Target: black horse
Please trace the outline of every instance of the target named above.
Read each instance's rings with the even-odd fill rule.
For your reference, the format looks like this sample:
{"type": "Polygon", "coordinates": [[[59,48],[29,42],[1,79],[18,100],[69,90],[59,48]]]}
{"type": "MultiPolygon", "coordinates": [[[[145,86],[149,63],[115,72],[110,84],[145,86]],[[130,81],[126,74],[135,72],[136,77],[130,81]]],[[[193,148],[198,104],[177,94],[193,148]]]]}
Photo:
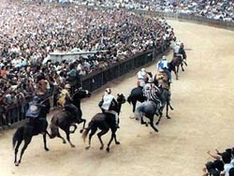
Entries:
{"type": "Polygon", "coordinates": [[[39,134],[43,134],[44,148],[47,152],[49,150],[46,143],[46,135],[50,135],[47,130],[48,124],[46,117],[50,110],[50,103],[48,98],[41,102],[41,103],[45,105],[46,106],[42,108],[40,113],[38,117],[39,118],[35,120],[34,123],[27,122],[22,126],[19,127],[14,134],[12,139],[15,156],[14,162],[15,164],[15,166],[19,166],[20,162],[21,164],[22,157],[24,153],[31,141],[33,136],[35,136],[39,134]],[[20,146],[23,141],[24,141],[24,145],[21,150],[19,159],[17,162],[17,154],[20,146]]]}
{"type": "Polygon", "coordinates": [[[59,127],[60,128],[66,133],[66,138],[69,143],[70,143],[71,147],[75,147],[75,146],[70,140],[70,133],[74,133],[75,132],[77,128],[76,123],[78,124],[83,123],[83,129],[84,129],[86,121],[86,120],[82,118],[82,113],[80,105],[81,101],[81,99],[92,96],[91,95],[91,93],[89,91],[81,89],[76,90],[73,96],[73,103],[78,109],[78,117],[80,117],[79,122],[78,119],[72,117],[71,113],[67,111],[60,110],[52,116],[50,125],[51,133],[51,138],[59,137],[60,138],[63,140],[63,143],[66,143],[66,141],[61,135],[59,131],[59,127]],[[70,132],[70,127],[72,126],[75,128],[71,131],[70,132]]]}
{"type": "Polygon", "coordinates": [[[128,103],[131,104],[132,104],[133,108],[132,109],[133,114],[135,112],[137,101],[142,103],[143,102],[147,100],[147,98],[148,97],[144,96],[143,91],[142,89],[144,89],[140,86],[133,88],[130,93],[130,94],[127,98],[128,103]]]}
{"type": "MultiPolygon", "coordinates": [[[[120,143],[116,138],[116,133],[117,129],[115,119],[115,115],[108,113],[97,113],[97,114],[93,116],[93,117],[89,123],[88,127],[83,131],[82,137],[85,142],[85,140],[89,132],[90,131],[91,131],[89,135],[89,142],[87,147],[85,148],[88,149],[89,149],[91,145],[91,139],[92,137],[96,132],[99,128],[101,130],[97,135],[101,145],[100,149],[102,150],[104,146],[104,144],[101,138],[101,137],[109,131],[110,128],[112,133],[111,136],[111,137],[107,145],[106,151],[109,152],[110,150],[110,146],[113,139],[114,139],[116,144],[120,144],[120,143]]],[[[126,102],[125,96],[122,94],[118,94],[117,97],[117,106],[112,108],[115,111],[119,114],[121,110],[121,106],[126,102]]]]}
{"type": "Polygon", "coordinates": [[[172,118],[169,115],[169,106],[171,110],[175,110],[174,109],[171,104],[170,102],[171,100],[171,94],[169,89],[165,87],[162,87],[160,88],[161,92],[160,97],[162,102],[162,106],[160,110],[159,109],[160,113],[159,118],[157,122],[156,123],[157,126],[160,122],[163,114],[164,107],[165,109],[166,107],[166,115],[167,119],[168,119],[172,118]]]}

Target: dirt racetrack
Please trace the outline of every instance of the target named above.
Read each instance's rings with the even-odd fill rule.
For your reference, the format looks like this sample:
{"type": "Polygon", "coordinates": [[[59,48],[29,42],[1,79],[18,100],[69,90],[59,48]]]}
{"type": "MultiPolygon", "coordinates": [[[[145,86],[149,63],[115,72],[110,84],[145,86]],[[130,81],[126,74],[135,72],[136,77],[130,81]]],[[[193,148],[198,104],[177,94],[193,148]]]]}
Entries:
{"type": "MultiPolygon", "coordinates": [[[[92,146],[87,152],[85,146],[78,131],[71,136],[71,140],[76,144],[76,148],[71,148],[69,144],[64,145],[60,139],[48,139],[49,152],[45,152],[43,148],[42,135],[34,137],[31,143],[26,151],[20,166],[16,167],[13,162],[12,137],[15,129],[0,132],[0,176],[70,176],[134,176],[138,175],[145,176],[195,176],[202,175],[202,168],[205,162],[211,159],[206,153],[210,149],[214,154],[214,149],[223,150],[228,147],[234,147],[233,139],[234,137],[234,108],[233,104],[234,100],[234,74],[233,70],[234,66],[234,32],[195,24],[173,21],[167,21],[173,26],[178,39],[184,42],[188,57],[188,67],[185,67],[185,72],[179,72],[179,81],[173,80],[172,89],[172,104],[175,110],[170,112],[172,119],[168,120],[164,117],[158,127],[160,133],[155,133],[151,128],[140,125],[139,121],[134,120],[129,118],[132,107],[127,103],[123,105],[122,111],[120,117],[121,121],[119,130],[117,136],[122,145],[116,146],[113,142],[110,153],[99,150],[100,145],[96,135],[93,137],[92,146]]],[[[122,80],[115,81],[108,85],[113,90],[114,94],[124,93],[127,98],[130,91],[136,84],[136,78],[135,73],[130,75],[122,80]]],[[[103,92],[101,91],[95,93],[92,97],[83,101],[82,108],[84,116],[88,121],[96,113],[100,111],[97,105],[103,92]]],[[[155,74],[155,64],[145,68],[155,74]]],[[[110,132],[104,137],[105,145],[109,139],[110,132]]]]}

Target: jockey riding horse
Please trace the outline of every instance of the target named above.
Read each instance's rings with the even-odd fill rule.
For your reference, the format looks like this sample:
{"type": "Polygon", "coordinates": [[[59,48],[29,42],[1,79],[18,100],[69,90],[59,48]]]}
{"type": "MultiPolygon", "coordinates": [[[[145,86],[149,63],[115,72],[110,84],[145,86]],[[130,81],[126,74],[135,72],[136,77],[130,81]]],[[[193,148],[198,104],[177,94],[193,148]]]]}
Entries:
{"type": "Polygon", "coordinates": [[[63,107],[65,111],[71,112],[72,115],[75,120],[76,118],[77,123],[78,123],[82,122],[81,115],[81,113],[79,109],[72,103],[73,101],[73,100],[70,94],[69,89],[71,89],[71,88],[70,84],[67,84],[65,85],[63,90],[61,90],[60,97],[58,101],[59,104],[63,107]]]}

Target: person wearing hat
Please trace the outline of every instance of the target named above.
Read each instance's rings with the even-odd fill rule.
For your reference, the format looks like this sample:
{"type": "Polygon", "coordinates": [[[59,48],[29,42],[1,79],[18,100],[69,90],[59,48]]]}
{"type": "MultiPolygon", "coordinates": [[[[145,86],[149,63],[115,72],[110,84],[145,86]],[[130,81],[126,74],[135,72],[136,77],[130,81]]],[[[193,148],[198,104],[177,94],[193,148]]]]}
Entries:
{"type": "Polygon", "coordinates": [[[169,70],[167,58],[165,55],[163,55],[161,60],[159,60],[156,66],[157,66],[157,71],[160,72],[165,72],[167,74],[169,82],[172,82],[171,77],[171,72],[169,70]]]}
{"type": "Polygon", "coordinates": [[[78,123],[82,121],[80,116],[78,115],[80,114],[78,109],[73,103],[72,104],[73,100],[70,94],[71,85],[69,84],[65,84],[64,89],[62,89],[60,93],[60,97],[58,101],[58,102],[64,109],[65,110],[72,113],[73,116],[78,123]]]}
{"type": "Polygon", "coordinates": [[[138,86],[144,87],[145,85],[145,81],[147,77],[147,73],[145,69],[146,68],[141,68],[140,72],[139,70],[137,74],[138,82],[137,81],[138,86]]]}
{"type": "Polygon", "coordinates": [[[112,89],[109,88],[105,89],[105,92],[103,96],[100,104],[99,105],[99,106],[103,112],[104,113],[109,113],[115,115],[115,117],[116,127],[119,128],[119,122],[118,113],[110,108],[112,108],[112,107],[117,105],[117,101],[116,101],[114,96],[111,94],[111,90],[112,89]]]}
{"type": "Polygon", "coordinates": [[[35,95],[32,100],[32,101],[29,102],[29,107],[27,111],[26,112],[26,117],[30,118],[29,119],[29,123],[33,124],[33,126],[38,119],[40,112],[43,107],[45,107],[45,105],[41,104],[40,101],[41,101],[39,97],[36,95],[35,95]]]}

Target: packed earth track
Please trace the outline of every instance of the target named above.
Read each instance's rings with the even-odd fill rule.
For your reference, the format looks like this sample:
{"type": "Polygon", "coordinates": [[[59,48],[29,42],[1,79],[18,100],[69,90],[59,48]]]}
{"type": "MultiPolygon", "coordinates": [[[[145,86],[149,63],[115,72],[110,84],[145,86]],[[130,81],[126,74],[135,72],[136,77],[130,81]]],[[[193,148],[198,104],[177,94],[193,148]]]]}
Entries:
{"type": "MultiPolygon", "coordinates": [[[[117,132],[117,136],[121,144],[119,145],[112,144],[109,154],[104,150],[99,150],[100,144],[95,134],[92,139],[92,145],[89,150],[85,150],[85,146],[78,131],[70,136],[76,147],[72,149],[69,144],[63,144],[59,138],[48,140],[49,152],[44,151],[42,135],[35,136],[25,153],[19,167],[14,166],[14,152],[12,148],[12,136],[15,130],[14,128],[0,132],[0,172],[2,176],[45,176],[55,176],[59,175],[66,176],[74,175],[95,176],[134,176],[138,175],[145,176],[157,175],[166,176],[195,176],[202,175],[202,168],[206,161],[211,159],[206,152],[210,149],[213,153],[216,148],[222,151],[226,148],[233,147],[234,127],[233,105],[234,99],[234,74],[233,70],[234,66],[234,39],[234,32],[216,28],[189,23],[174,21],[167,21],[173,28],[178,39],[184,43],[188,58],[188,65],[185,69],[185,72],[179,72],[179,81],[174,79],[171,88],[172,98],[171,102],[175,110],[170,112],[171,119],[169,120],[164,117],[158,127],[159,133],[154,132],[151,128],[140,124],[140,122],[129,118],[132,114],[132,106],[126,103],[122,106],[122,111],[120,115],[120,128],[117,132]]],[[[132,89],[136,84],[136,71],[122,79],[111,82],[105,87],[111,87],[114,95],[118,93],[122,93],[127,97],[132,89]]],[[[103,93],[103,89],[94,93],[91,98],[86,99],[82,102],[81,107],[85,118],[89,121],[100,110],[97,105],[103,93]]],[[[154,63],[150,66],[145,69],[155,73],[156,67],[154,63]]],[[[110,136],[110,132],[102,138],[106,145],[110,136]]]]}

